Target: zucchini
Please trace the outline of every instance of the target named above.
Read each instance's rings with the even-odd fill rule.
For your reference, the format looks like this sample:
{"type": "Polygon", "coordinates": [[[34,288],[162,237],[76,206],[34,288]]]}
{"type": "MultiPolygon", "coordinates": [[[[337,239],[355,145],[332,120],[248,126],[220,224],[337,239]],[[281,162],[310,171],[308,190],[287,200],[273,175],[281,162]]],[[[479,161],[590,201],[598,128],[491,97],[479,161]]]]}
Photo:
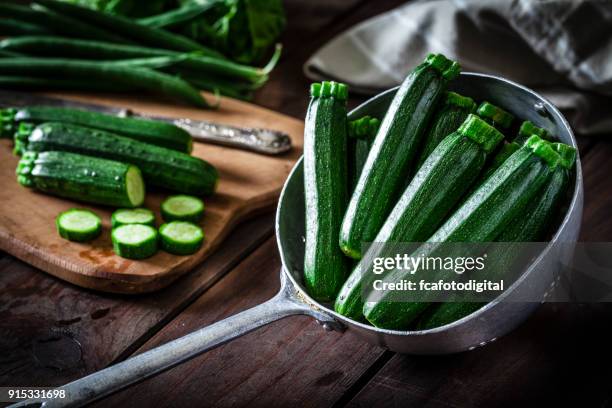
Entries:
{"type": "Polygon", "coordinates": [[[492,174],[513,154],[522,146],[515,142],[504,142],[501,147],[496,153],[489,164],[486,168],[479,180],[476,184],[476,188],[483,182],[492,174]]]}
{"type": "MultiPolygon", "coordinates": [[[[464,194],[480,173],[486,162],[487,157],[503,138],[502,134],[473,114],[469,114],[467,118],[457,131],[449,135],[434,149],[400,198],[374,240],[378,243],[419,242],[426,240],[445,219],[449,212],[464,194]]],[[[366,272],[370,260],[381,256],[380,246],[373,246],[363,261],[359,263],[343,286],[335,302],[335,310],[343,315],[358,321],[362,316],[362,282],[369,277],[366,272]]]]}
{"type": "Polygon", "coordinates": [[[352,192],[358,180],[368,155],[372,141],[376,134],[380,125],[380,121],[376,118],[367,116],[348,122],[348,169],[350,183],[352,192]]]}
{"type": "Polygon", "coordinates": [[[312,83],[311,90],[311,99],[306,115],[304,135],[304,178],[306,213],[305,218],[306,226],[304,269],[304,279],[309,295],[320,301],[333,301],[345,278],[348,270],[347,261],[337,244],[342,218],[346,207],[348,192],[347,167],[347,100],[348,92],[346,84],[332,82],[312,83]]]}
{"type": "Polygon", "coordinates": [[[577,156],[577,150],[574,148],[566,144],[557,142],[558,143],[552,143],[551,145],[553,148],[559,155],[561,159],[561,165],[569,171],[573,170],[574,166],[577,156]]]}
{"type": "Polygon", "coordinates": [[[385,220],[406,183],[405,182],[411,170],[411,164],[428,122],[439,99],[443,94],[449,81],[453,79],[459,74],[460,66],[440,54],[431,54],[407,76],[394,97],[383,119],[379,130],[376,136],[343,220],[340,236],[340,247],[347,256],[360,260],[362,253],[362,244],[373,240],[385,220]]]}
{"type": "Polygon", "coordinates": [[[101,113],[70,108],[43,106],[32,106],[22,108],[8,108],[0,110],[0,129],[14,134],[19,123],[26,122],[38,124],[45,122],[62,122],[111,132],[137,140],[159,146],[191,154],[192,148],[192,136],[181,128],[172,124],[160,121],[121,117],[101,113]]]}
{"type": "Polygon", "coordinates": [[[111,235],[114,251],[118,256],[129,259],[142,259],[149,258],[157,252],[158,242],[158,235],[156,229],[148,225],[136,224],[127,224],[113,229],[111,235]]]}
{"type": "Polygon", "coordinates": [[[65,152],[51,151],[49,152],[26,152],[20,160],[16,170],[18,182],[22,185],[50,194],[86,202],[118,207],[136,207],[142,205],[145,195],[145,187],[140,170],[135,166],[115,161],[65,152]]]}
{"type": "Polygon", "coordinates": [[[144,143],[108,132],[69,124],[49,122],[37,126],[32,130],[30,124],[23,123],[15,136],[15,149],[17,153],[24,151],[45,151],[54,150],[67,151],[129,163],[139,167],[142,172],[146,182],[150,185],[184,193],[197,195],[212,194],[215,190],[218,178],[217,170],[213,166],[201,159],[176,151],[144,143]]]}
{"type": "MultiPolygon", "coordinates": [[[[527,207],[538,193],[550,180],[561,159],[551,146],[537,136],[532,136],[526,145],[513,154],[491,177],[471,195],[463,205],[428,239],[429,243],[425,249],[419,249],[415,252],[427,256],[439,256],[445,242],[491,242],[507,227],[512,220],[525,213],[527,207]]],[[[402,330],[407,328],[428,306],[429,302],[396,302],[391,299],[396,295],[391,290],[381,294],[371,293],[367,295],[363,310],[363,314],[370,323],[377,327],[402,330]]],[[[408,271],[396,269],[388,272],[382,279],[386,283],[414,278],[408,271]]],[[[440,278],[448,277],[449,272],[439,271],[440,278]]]]}
{"type": "Polygon", "coordinates": [[[61,237],[74,242],[85,242],[90,241],[98,237],[102,231],[102,223],[100,217],[92,211],[81,209],[73,209],[60,213],[56,219],[56,225],[58,233],[61,237]]]}
{"type": "Polygon", "coordinates": [[[185,195],[176,195],[168,198],[161,203],[161,211],[162,217],[166,222],[175,221],[188,221],[194,223],[199,222],[203,217],[205,205],[199,198],[185,195]]]}
{"type": "Polygon", "coordinates": [[[161,247],[167,252],[178,255],[189,255],[198,251],[201,247],[204,239],[204,235],[200,227],[190,222],[182,221],[173,221],[161,226],[159,230],[161,247]]]}
{"type": "Polygon", "coordinates": [[[531,135],[536,135],[543,139],[548,140],[552,140],[552,135],[546,129],[535,126],[532,122],[528,121],[524,121],[521,125],[519,129],[518,133],[514,140],[518,145],[522,145],[528,140],[531,135]]]}
{"type": "Polygon", "coordinates": [[[505,142],[497,152],[486,168],[484,173],[476,184],[479,185],[498,169],[504,162],[528,140],[531,135],[536,135],[545,140],[551,140],[551,135],[547,130],[537,127],[530,121],[523,122],[515,139],[511,142],[505,142]]]}
{"type": "Polygon", "coordinates": [[[423,141],[421,150],[417,160],[417,165],[415,170],[418,170],[439,143],[448,135],[456,131],[465,120],[469,114],[474,112],[476,108],[476,104],[472,98],[458,94],[454,92],[447,92],[439,111],[437,111],[433,117],[423,141]]]}
{"type": "MultiPolygon", "coordinates": [[[[555,148],[561,157],[561,165],[556,168],[549,182],[530,206],[525,215],[521,215],[514,219],[495,241],[500,242],[513,242],[518,243],[514,249],[512,245],[501,247],[496,247],[493,253],[488,252],[488,259],[495,260],[494,264],[483,271],[489,280],[495,280],[499,277],[503,277],[508,265],[513,265],[516,260],[517,252],[521,250],[520,243],[538,241],[544,238],[550,223],[554,218],[569,185],[569,174],[575,163],[575,149],[567,145],[559,143],[555,148]]],[[[445,325],[460,319],[478,310],[486,303],[478,302],[461,302],[460,298],[455,298],[443,303],[438,303],[429,308],[419,319],[416,326],[417,330],[424,330],[445,325]]]]}
{"type": "Polygon", "coordinates": [[[137,208],[133,209],[121,209],[117,210],[112,214],[111,219],[111,225],[113,229],[122,225],[133,224],[140,224],[154,226],[155,224],[155,217],[154,213],[150,210],[145,208],[137,208]]]}
{"type": "Polygon", "coordinates": [[[492,125],[503,130],[508,129],[511,125],[514,119],[513,115],[501,108],[486,101],[481,103],[477,110],[477,115],[479,116],[492,125]]]}

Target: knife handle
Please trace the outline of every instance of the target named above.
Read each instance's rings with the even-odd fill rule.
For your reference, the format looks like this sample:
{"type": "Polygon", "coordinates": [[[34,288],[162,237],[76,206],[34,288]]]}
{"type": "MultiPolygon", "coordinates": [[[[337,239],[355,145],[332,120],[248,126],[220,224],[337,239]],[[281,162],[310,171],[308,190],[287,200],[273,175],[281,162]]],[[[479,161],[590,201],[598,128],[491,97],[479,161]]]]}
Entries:
{"type": "Polygon", "coordinates": [[[196,121],[189,119],[176,119],[172,121],[175,125],[184,129],[191,134],[194,140],[199,141],[229,146],[271,155],[275,155],[289,151],[291,148],[291,141],[288,135],[282,132],[274,130],[259,128],[248,128],[226,125],[203,121],[196,121]]]}

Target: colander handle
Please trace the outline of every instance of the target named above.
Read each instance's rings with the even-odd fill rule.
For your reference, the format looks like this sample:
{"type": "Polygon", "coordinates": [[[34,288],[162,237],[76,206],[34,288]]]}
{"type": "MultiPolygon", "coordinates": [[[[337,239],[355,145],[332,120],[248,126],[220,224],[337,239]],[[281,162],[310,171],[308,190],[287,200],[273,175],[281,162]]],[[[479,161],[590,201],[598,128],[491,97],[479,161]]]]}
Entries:
{"type": "Polygon", "coordinates": [[[312,316],[327,327],[332,327],[337,324],[332,317],[315,309],[300,299],[292,284],[281,271],[281,289],[273,298],[259,305],[138,355],[58,388],[65,391],[65,399],[35,399],[20,402],[10,407],[45,407],[78,407],[113,393],[135,383],[164,371],[229,341],[270,323],[288,316],[304,314],[312,316]]]}

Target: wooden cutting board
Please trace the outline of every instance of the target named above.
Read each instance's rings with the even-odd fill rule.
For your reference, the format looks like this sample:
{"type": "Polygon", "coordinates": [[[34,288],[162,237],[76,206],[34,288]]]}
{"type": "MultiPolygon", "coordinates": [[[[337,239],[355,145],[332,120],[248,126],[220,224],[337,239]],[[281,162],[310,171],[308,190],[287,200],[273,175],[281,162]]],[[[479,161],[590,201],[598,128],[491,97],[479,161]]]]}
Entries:
{"type": "MultiPolygon", "coordinates": [[[[113,253],[110,237],[110,208],[88,205],[41,194],[23,187],[16,182],[15,170],[18,160],[12,153],[12,141],[0,140],[0,249],[57,277],[81,286],[101,291],[131,294],[149,292],[162,288],[189,271],[213,252],[237,223],[253,214],[273,208],[283,185],[294,163],[302,153],[303,122],[251,104],[224,98],[220,109],[212,111],[202,110],[127,97],[106,97],[69,94],[50,94],[50,96],[90,103],[131,109],[137,112],[170,117],[199,119],[240,126],[269,128],[283,131],[290,135],[293,145],[292,151],[280,156],[268,156],[209,144],[195,143],[193,154],[210,162],[219,170],[220,180],[217,193],[205,199],[206,213],[202,224],[206,239],[204,246],[198,253],[190,256],[177,256],[160,251],[149,259],[137,261],[120,258],[113,253]],[[103,234],[93,242],[85,244],[69,242],[59,237],[54,224],[57,214],[72,207],[91,208],[103,218],[103,234]]],[[[145,206],[155,211],[160,224],[159,206],[166,194],[148,193],[145,206]]]]}

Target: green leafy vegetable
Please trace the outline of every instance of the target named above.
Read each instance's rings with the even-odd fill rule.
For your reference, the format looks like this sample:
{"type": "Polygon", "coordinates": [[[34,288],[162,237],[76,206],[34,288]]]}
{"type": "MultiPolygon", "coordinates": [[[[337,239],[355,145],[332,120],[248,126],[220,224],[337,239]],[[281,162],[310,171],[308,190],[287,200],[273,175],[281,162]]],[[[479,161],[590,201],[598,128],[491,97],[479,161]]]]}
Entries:
{"type": "MultiPolygon", "coordinates": [[[[284,11],[281,0],[227,0],[220,2],[205,13],[197,20],[185,27],[183,34],[220,51],[234,60],[242,63],[253,64],[261,61],[277,40],[285,25],[284,11]]],[[[186,4],[195,1],[191,0],[182,2],[186,4]]]]}

